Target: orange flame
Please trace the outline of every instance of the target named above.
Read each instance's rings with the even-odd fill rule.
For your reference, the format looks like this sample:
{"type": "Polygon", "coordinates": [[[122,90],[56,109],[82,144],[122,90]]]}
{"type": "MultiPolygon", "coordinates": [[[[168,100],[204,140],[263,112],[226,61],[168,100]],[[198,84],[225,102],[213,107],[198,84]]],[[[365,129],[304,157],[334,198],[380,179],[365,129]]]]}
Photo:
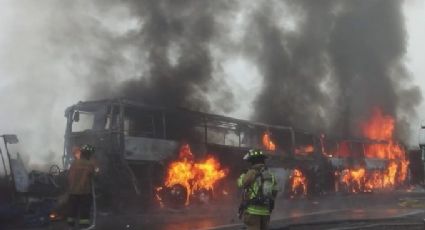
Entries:
{"type": "MultiPolygon", "coordinates": [[[[363,191],[372,191],[378,189],[388,189],[404,182],[407,176],[407,170],[409,162],[406,158],[405,150],[398,144],[394,140],[395,120],[392,116],[384,115],[380,108],[377,107],[373,109],[371,118],[362,124],[363,135],[369,139],[376,141],[383,141],[380,143],[366,144],[364,153],[366,158],[374,158],[387,160],[389,161],[385,169],[386,170],[377,170],[366,172],[363,168],[354,173],[355,171],[346,169],[341,176],[341,182],[351,188],[356,187],[356,185],[364,184],[363,191]]],[[[338,155],[343,156],[351,155],[347,143],[341,143],[339,149],[338,155]]],[[[352,192],[357,192],[356,189],[352,189],[352,192]]]]}
{"type": "Polygon", "coordinates": [[[372,117],[365,123],[364,123],[362,127],[364,136],[369,138],[373,140],[391,140],[393,137],[394,128],[395,124],[394,118],[388,115],[384,115],[379,107],[375,107],[372,113],[372,117]]]}
{"type": "Polygon", "coordinates": [[[204,189],[213,191],[213,190],[215,183],[223,178],[227,175],[227,170],[220,170],[220,165],[219,161],[212,156],[208,156],[206,160],[203,162],[194,164],[196,179],[193,185],[193,190],[199,190],[204,189]]]}
{"type": "Polygon", "coordinates": [[[352,169],[353,170],[347,169],[343,170],[342,175],[341,181],[349,190],[351,192],[355,193],[363,191],[363,186],[365,182],[365,174],[366,170],[364,168],[360,168],[356,170],[352,169]]]}
{"type": "Polygon", "coordinates": [[[307,180],[305,176],[303,175],[302,171],[298,169],[294,169],[293,173],[292,171],[291,182],[291,190],[293,195],[306,195],[307,193],[307,180]]]}
{"type": "Polygon", "coordinates": [[[393,138],[393,134],[395,127],[395,121],[393,117],[386,115],[384,115],[380,109],[376,107],[373,110],[372,116],[367,122],[362,125],[362,128],[364,136],[372,140],[385,141],[386,143],[371,144],[366,146],[365,153],[366,157],[370,158],[389,159],[397,159],[404,158],[405,154],[403,149],[398,144],[394,143],[393,138]]]}
{"type": "Polygon", "coordinates": [[[393,162],[391,162],[387,168],[387,173],[388,174],[384,175],[384,181],[383,183],[384,187],[394,186],[396,182],[397,167],[398,169],[397,163],[393,162]]]}
{"type": "Polygon", "coordinates": [[[362,184],[363,181],[365,176],[365,169],[363,168],[361,168],[357,170],[353,170],[350,172],[352,180],[358,184],[362,184]]]}
{"type": "Polygon", "coordinates": [[[179,159],[189,161],[193,161],[193,157],[194,158],[189,145],[187,144],[185,144],[181,146],[179,152],[179,159]]]}
{"type": "Polygon", "coordinates": [[[266,150],[273,151],[277,150],[276,149],[276,145],[273,142],[270,137],[270,133],[266,132],[263,135],[262,140],[263,146],[264,146],[266,150]]]}
{"type": "Polygon", "coordinates": [[[406,180],[408,172],[409,161],[405,160],[401,161],[401,167],[398,179],[398,181],[402,182],[406,180]]]}
{"type": "MultiPolygon", "coordinates": [[[[227,169],[220,169],[221,167],[219,161],[214,156],[209,156],[203,161],[196,163],[195,164],[193,155],[188,144],[185,144],[180,148],[179,159],[171,163],[168,168],[164,185],[169,188],[175,185],[182,185],[187,191],[185,206],[189,205],[190,201],[190,196],[194,194],[194,192],[204,189],[213,192],[214,186],[217,182],[229,174],[227,169]]],[[[162,200],[158,193],[163,188],[161,187],[157,189],[156,199],[162,204],[162,200]]]]}
{"type": "Polygon", "coordinates": [[[384,186],[384,179],[385,174],[378,171],[373,171],[375,172],[371,172],[365,184],[365,191],[369,191],[370,192],[376,189],[385,187],[384,186]]]}
{"type": "Polygon", "coordinates": [[[167,187],[171,187],[175,185],[179,184],[186,188],[187,192],[186,203],[184,204],[188,205],[189,203],[189,197],[192,191],[192,187],[190,183],[195,177],[195,174],[193,168],[193,163],[186,160],[172,162],[168,169],[167,175],[167,179],[165,181],[165,186],[167,187]]]}
{"type": "Polygon", "coordinates": [[[405,151],[402,147],[393,140],[393,138],[395,127],[395,120],[392,116],[384,115],[381,109],[376,106],[373,110],[372,117],[365,123],[362,126],[364,136],[372,140],[385,141],[385,143],[371,144],[366,146],[365,151],[365,157],[372,158],[386,159],[393,160],[388,165],[385,175],[383,175],[383,186],[386,187],[393,186],[404,181],[407,176],[407,168],[409,163],[405,156],[406,156],[405,151]]]}
{"type": "Polygon", "coordinates": [[[365,169],[363,168],[356,170],[351,170],[347,169],[343,170],[343,174],[341,178],[342,183],[346,185],[350,190],[352,192],[356,193],[361,191],[365,192],[369,192],[378,189],[386,189],[393,188],[397,182],[398,164],[392,160],[388,165],[386,170],[382,171],[374,171],[367,173],[365,169]]]}

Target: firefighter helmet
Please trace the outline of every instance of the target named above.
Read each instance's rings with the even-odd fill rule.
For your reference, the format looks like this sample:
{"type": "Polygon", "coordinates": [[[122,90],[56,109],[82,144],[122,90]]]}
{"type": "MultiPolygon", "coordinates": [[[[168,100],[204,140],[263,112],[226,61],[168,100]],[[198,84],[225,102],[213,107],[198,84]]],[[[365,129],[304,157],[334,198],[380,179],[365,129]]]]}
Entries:
{"type": "Polygon", "coordinates": [[[262,158],[264,159],[268,157],[263,153],[264,152],[258,149],[251,149],[245,154],[246,155],[242,158],[247,161],[252,161],[250,160],[262,158]]]}
{"type": "Polygon", "coordinates": [[[87,144],[85,144],[81,146],[81,152],[84,153],[93,154],[95,151],[95,147],[91,145],[87,144]]]}

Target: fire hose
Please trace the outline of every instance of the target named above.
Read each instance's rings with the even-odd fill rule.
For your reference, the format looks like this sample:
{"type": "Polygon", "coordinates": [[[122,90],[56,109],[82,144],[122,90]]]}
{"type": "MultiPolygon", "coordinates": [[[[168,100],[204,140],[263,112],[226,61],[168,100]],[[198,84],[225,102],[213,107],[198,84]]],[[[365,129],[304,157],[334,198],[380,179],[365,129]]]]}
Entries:
{"type": "Polygon", "coordinates": [[[91,188],[93,204],[93,205],[92,222],[90,226],[86,228],[82,229],[83,230],[90,230],[95,228],[96,224],[96,215],[97,211],[96,200],[96,195],[95,190],[94,179],[92,179],[91,188]]]}

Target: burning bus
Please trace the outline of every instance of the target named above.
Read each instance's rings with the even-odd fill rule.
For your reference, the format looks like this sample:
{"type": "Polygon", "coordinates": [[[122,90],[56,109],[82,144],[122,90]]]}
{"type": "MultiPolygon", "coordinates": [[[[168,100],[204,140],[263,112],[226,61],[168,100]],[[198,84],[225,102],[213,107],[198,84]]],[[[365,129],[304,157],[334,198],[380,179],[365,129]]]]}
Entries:
{"type": "MultiPolygon", "coordinates": [[[[382,158],[372,157],[369,152],[371,147],[376,148],[388,148],[389,142],[381,141],[374,141],[363,139],[356,139],[354,140],[343,140],[334,144],[334,149],[328,149],[327,153],[330,161],[334,169],[335,179],[335,192],[352,193],[369,192],[395,188],[403,184],[406,179],[408,162],[404,155],[401,158],[390,155],[382,158]]],[[[391,151],[390,153],[395,153],[391,151]]]]}
{"type": "MultiPolygon", "coordinates": [[[[378,125],[374,123],[383,119],[381,116],[364,125],[365,139],[357,140],[337,140],[283,126],[278,126],[246,121],[228,117],[192,111],[181,108],[167,108],[147,105],[123,99],[80,102],[66,109],[65,115],[67,119],[63,163],[66,169],[73,160],[72,147],[87,143],[96,146],[96,159],[102,171],[96,183],[99,187],[101,203],[120,208],[124,200],[134,197],[131,203],[138,207],[144,207],[152,205],[183,207],[195,202],[207,203],[213,199],[237,196],[236,179],[249,165],[241,160],[243,155],[248,149],[255,148],[263,149],[269,157],[268,164],[277,176],[281,196],[294,198],[340,191],[354,193],[395,187],[405,181],[407,168],[403,147],[393,142],[392,132],[386,132],[384,138],[372,138],[381,132],[370,132],[370,127],[395,124],[388,121],[378,125]]],[[[130,209],[127,204],[124,209],[130,209]]]]}
{"type": "MultiPolygon", "coordinates": [[[[87,143],[93,144],[97,148],[96,159],[103,170],[97,185],[101,187],[101,197],[106,201],[118,201],[118,204],[107,204],[112,206],[120,205],[121,201],[120,197],[140,197],[142,201],[150,201],[154,198],[167,200],[167,196],[162,195],[165,191],[171,194],[186,205],[191,201],[190,197],[199,191],[201,196],[214,193],[215,196],[235,194],[234,182],[239,173],[247,166],[241,161],[242,153],[253,147],[262,148],[261,135],[268,129],[266,125],[248,122],[231,118],[179,109],[173,109],[149,106],[126,100],[117,99],[99,101],[81,102],[66,109],[67,124],[65,137],[64,160],[64,167],[68,168],[73,158],[71,151],[72,147],[87,143]],[[220,176],[214,181],[205,183],[205,172],[211,169],[219,172],[220,176]],[[175,175],[173,167],[182,167],[176,171],[187,175],[175,175]],[[182,152],[187,154],[182,157],[182,152]],[[204,166],[204,171],[199,173],[204,166]],[[111,199],[112,194],[116,199],[111,199]]],[[[284,127],[279,129],[286,130],[287,140],[291,140],[291,128],[284,127]]]]}
{"type": "MultiPolygon", "coordinates": [[[[307,139],[308,144],[312,143],[311,136],[294,131],[292,127],[275,126],[252,122],[216,115],[191,111],[180,108],[174,109],[144,105],[133,101],[122,99],[80,102],[66,109],[65,115],[67,119],[63,163],[66,169],[73,160],[72,147],[87,143],[96,146],[96,159],[102,170],[97,185],[101,187],[101,197],[107,205],[120,206],[122,201],[121,197],[138,197],[137,201],[131,203],[137,205],[150,205],[153,200],[163,205],[171,200],[178,206],[187,205],[193,201],[209,201],[211,197],[232,196],[237,194],[235,183],[236,178],[249,166],[241,160],[244,153],[251,148],[262,148],[269,156],[270,168],[276,172],[282,191],[292,191],[291,187],[295,182],[288,182],[289,178],[294,178],[293,171],[298,167],[297,177],[312,170],[318,162],[312,159],[324,157],[308,148],[299,149],[295,148],[297,139],[302,140],[307,139]]],[[[307,193],[307,188],[302,191],[295,189],[303,194],[307,193]]]]}
{"type": "Polygon", "coordinates": [[[371,118],[362,124],[362,133],[365,138],[359,139],[338,140],[332,139],[322,141],[324,152],[329,158],[334,169],[335,179],[335,191],[340,192],[349,193],[370,192],[384,190],[393,189],[404,184],[407,177],[409,163],[407,157],[405,148],[396,142],[393,135],[395,127],[394,117],[389,116],[385,116],[379,108],[374,108],[371,118]]]}
{"type": "Polygon", "coordinates": [[[285,166],[290,169],[290,172],[287,184],[288,188],[283,191],[285,196],[290,198],[310,196],[327,194],[333,191],[333,181],[332,166],[328,158],[323,153],[320,136],[301,130],[294,130],[294,139],[292,153],[284,161],[285,166]]]}

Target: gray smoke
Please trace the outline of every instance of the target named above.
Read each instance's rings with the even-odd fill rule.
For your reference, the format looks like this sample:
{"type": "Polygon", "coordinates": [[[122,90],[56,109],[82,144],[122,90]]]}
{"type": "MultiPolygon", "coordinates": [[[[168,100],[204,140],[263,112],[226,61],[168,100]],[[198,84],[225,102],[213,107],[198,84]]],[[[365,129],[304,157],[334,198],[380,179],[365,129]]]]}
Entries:
{"type": "Polygon", "coordinates": [[[402,62],[406,49],[406,34],[401,1],[394,0],[348,1],[326,0],[282,1],[263,2],[219,1],[125,1],[133,17],[137,18],[141,25],[139,30],[126,34],[125,42],[131,43],[140,56],[135,64],[144,67],[139,75],[115,87],[96,87],[93,94],[95,98],[109,96],[130,98],[150,104],[170,106],[180,106],[196,110],[219,113],[232,111],[232,107],[240,98],[234,98],[234,91],[224,80],[225,76],[218,74],[215,65],[222,62],[222,58],[213,55],[213,50],[227,50],[227,56],[240,55],[255,64],[263,78],[263,85],[254,104],[255,111],[252,118],[266,123],[288,125],[313,132],[326,132],[334,135],[360,136],[360,123],[370,116],[372,109],[377,106],[386,114],[392,115],[398,119],[397,133],[400,138],[407,139],[409,126],[407,120],[415,115],[415,109],[422,99],[418,87],[409,87],[410,77],[402,62]],[[248,15],[240,42],[230,42],[227,33],[233,16],[239,13],[248,15]],[[212,93],[222,96],[212,101],[212,93]],[[219,23],[224,18],[228,23],[219,23]],[[212,109],[212,104],[219,105],[212,109]]]}
{"type": "Polygon", "coordinates": [[[328,0],[242,1],[154,1],[142,0],[63,1],[47,0],[34,2],[29,0],[16,1],[5,0],[1,12],[0,28],[3,32],[0,37],[0,90],[4,96],[0,99],[3,109],[0,118],[1,133],[17,133],[21,138],[22,152],[43,162],[54,152],[56,161],[60,161],[65,123],[63,112],[66,107],[80,100],[126,97],[150,104],[185,107],[196,110],[225,114],[254,112],[252,119],[269,123],[290,125],[316,132],[322,131],[345,135],[357,135],[359,123],[367,117],[374,106],[381,106],[384,112],[398,117],[398,136],[406,138],[408,124],[422,98],[418,88],[411,86],[411,79],[403,64],[406,42],[406,34],[401,1],[393,0],[346,1],[328,0]],[[226,67],[235,66],[230,76],[226,67]],[[249,104],[252,98],[256,98],[253,104],[249,104]]]}
{"type": "Polygon", "coordinates": [[[141,23],[140,30],[127,34],[125,41],[133,44],[141,57],[138,64],[146,67],[139,75],[106,93],[104,88],[98,86],[93,95],[131,98],[148,104],[186,107],[191,109],[219,113],[232,111],[232,107],[239,99],[233,98],[233,90],[223,80],[225,76],[215,74],[217,70],[214,63],[222,63],[221,59],[213,54],[212,50],[229,50],[228,55],[239,54],[256,65],[263,77],[262,88],[254,104],[255,112],[251,118],[265,123],[288,125],[314,132],[324,132],[341,136],[360,136],[360,123],[369,117],[373,107],[379,106],[384,112],[398,118],[398,135],[406,140],[409,128],[407,119],[415,115],[415,109],[421,100],[419,87],[409,87],[410,77],[404,67],[403,58],[406,51],[406,35],[401,1],[393,0],[350,1],[324,0],[311,0],[289,1],[256,2],[248,4],[238,1],[210,1],[206,2],[192,1],[125,1],[132,13],[141,23]],[[240,42],[226,42],[232,16],[238,13],[248,14],[240,42]],[[222,96],[213,102],[209,97],[213,92],[222,96]],[[219,104],[214,111],[211,104],[219,104]],[[224,18],[227,23],[219,23],[224,18]]]}
{"type": "MultiPolygon", "coordinates": [[[[232,103],[232,92],[219,76],[214,76],[214,62],[211,50],[215,42],[221,39],[220,33],[223,32],[216,21],[219,17],[225,17],[232,5],[224,1],[147,1],[124,1],[131,10],[131,14],[141,22],[142,26],[140,30],[127,35],[126,42],[132,43],[141,55],[138,65],[147,65],[141,74],[121,84],[114,93],[113,96],[128,98],[149,104],[174,107],[178,106],[203,111],[211,111],[210,103],[213,103],[208,96],[211,90],[219,91],[221,96],[216,99],[222,102],[221,110],[230,111],[232,103]]],[[[94,97],[104,97],[106,91],[102,88],[94,90],[94,97]]]]}
{"type": "Polygon", "coordinates": [[[252,44],[246,51],[248,57],[255,58],[264,77],[265,82],[262,90],[256,102],[256,111],[255,118],[268,123],[290,125],[303,129],[322,130],[325,121],[323,111],[327,111],[326,104],[330,99],[327,93],[322,90],[321,86],[329,72],[326,57],[327,41],[332,20],[331,3],[320,1],[292,1],[290,2],[277,2],[278,8],[291,7],[296,13],[281,16],[280,12],[276,12],[276,5],[264,5],[254,12],[252,18],[252,28],[254,32],[247,35],[247,41],[252,44]],[[287,17],[294,17],[299,20],[302,16],[306,17],[303,22],[297,24],[294,32],[287,31],[278,24],[287,17]]]}
{"type": "Polygon", "coordinates": [[[290,8],[294,18],[300,19],[294,31],[281,30],[280,22],[286,17],[276,10],[277,6],[264,5],[254,12],[252,18],[253,32],[246,36],[251,45],[246,52],[249,57],[256,59],[265,79],[265,84],[256,102],[256,119],[271,123],[285,124],[312,131],[326,131],[333,134],[349,136],[358,136],[360,123],[370,116],[373,107],[378,106],[382,108],[384,113],[392,115],[399,119],[398,133],[400,137],[407,138],[406,116],[414,115],[415,108],[422,99],[418,87],[407,87],[410,77],[404,68],[403,59],[406,49],[406,35],[401,1],[394,0],[350,1],[322,0],[318,1],[288,1],[276,3],[283,8],[290,8]]]}

